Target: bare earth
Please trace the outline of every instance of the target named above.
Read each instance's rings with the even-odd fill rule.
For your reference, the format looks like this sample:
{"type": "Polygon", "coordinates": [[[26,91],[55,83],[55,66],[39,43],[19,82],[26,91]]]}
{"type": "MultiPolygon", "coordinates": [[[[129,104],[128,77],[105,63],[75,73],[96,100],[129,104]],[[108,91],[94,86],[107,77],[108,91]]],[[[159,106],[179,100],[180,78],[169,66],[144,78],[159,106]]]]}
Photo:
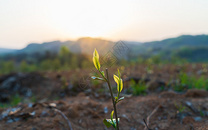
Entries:
{"type": "MultiPolygon", "coordinates": [[[[112,103],[109,95],[105,89],[101,91],[97,90],[98,88],[107,87],[102,83],[94,84],[92,87],[88,88],[77,87],[79,83],[77,83],[76,87],[70,87],[70,79],[81,73],[77,72],[65,72],[61,73],[34,73],[28,74],[23,78],[17,80],[21,80],[22,86],[27,86],[36,96],[37,100],[34,104],[26,100],[18,105],[13,107],[13,109],[9,108],[0,108],[0,130],[10,130],[14,129],[27,130],[49,130],[53,129],[58,130],[65,130],[70,129],[69,122],[74,130],[95,130],[114,129],[112,128],[106,128],[102,122],[104,118],[110,118],[110,114],[112,110],[112,103]],[[61,77],[67,77],[67,88],[63,89],[59,89],[63,86],[63,81],[60,81],[61,77]],[[68,122],[61,114],[63,114],[68,118],[68,122]],[[54,96],[59,98],[55,100],[54,96]]],[[[148,94],[145,96],[134,96],[124,93],[125,99],[117,105],[118,111],[118,116],[120,119],[119,125],[121,130],[143,130],[145,127],[143,119],[145,119],[150,129],[157,130],[208,130],[208,92],[204,90],[198,90],[194,89],[181,93],[176,93],[170,89],[162,91],[158,91],[157,87],[152,87],[148,89],[148,94]]],[[[144,75],[151,80],[148,83],[154,79],[154,81],[164,81],[164,83],[178,74],[181,68],[179,67],[162,67],[161,70],[157,68],[151,74],[144,75]]],[[[185,72],[190,72],[194,74],[201,70],[200,65],[195,69],[191,69],[191,67],[186,67],[185,72]]],[[[130,76],[141,77],[144,72],[138,68],[135,69],[139,70],[130,76]]],[[[5,76],[1,76],[0,81],[0,86],[6,78],[5,76]]],[[[128,80],[124,84],[128,88],[128,80]]],[[[4,92],[10,94],[6,89],[4,92]]],[[[207,76],[208,74],[206,73],[203,75],[207,76]]],[[[13,74],[9,77],[17,75],[13,74]]],[[[76,82],[72,83],[76,85],[76,82]]]]}

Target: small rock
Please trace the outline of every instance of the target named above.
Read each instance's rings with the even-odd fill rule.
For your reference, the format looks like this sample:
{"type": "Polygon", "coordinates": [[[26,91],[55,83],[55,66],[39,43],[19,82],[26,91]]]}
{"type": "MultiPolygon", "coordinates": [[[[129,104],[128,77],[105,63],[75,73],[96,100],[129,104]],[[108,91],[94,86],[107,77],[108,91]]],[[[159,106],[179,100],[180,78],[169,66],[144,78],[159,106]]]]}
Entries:
{"type": "Polygon", "coordinates": [[[99,96],[99,94],[95,92],[94,95],[97,99],[99,96]]]}
{"type": "Polygon", "coordinates": [[[198,122],[203,120],[202,119],[201,117],[200,117],[194,117],[194,120],[198,122]]]}
{"type": "Polygon", "coordinates": [[[34,111],[29,114],[32,116],[33,116],[37,113],[34,111]]]}
{"type": "Polygon", "coordinates": [[[46,111],[42,111],[41,116],[41,117],[45,117],[49,115],[46,111]]]}
{"type": "Polygon", "coordinates": [[[130,130],[135,130],[137,129],[133,127],[132,126],[130,130]]]}
{"type": "Polygon", "coordinates": [[[81,119],[77,122],[81,124],[82,123],[82,119],[81,119]]]}
{"type": "Polygon", "coordinates": [[[156,126],[155,130],[159,130],[156,126]]]}
{"type": "Polygon", "coordinates": [[[56,108],[56,104],[54,103],[50,103],[49,106],[54,108],[55,106],[56,108]]]}
{"type": "Polygon", "coordinates": [[[33,103],[28,103],[28,107],[31,108],[33,105],[33,103]]]}
{"type": "Polygon", "coordinates": [[[65,98],[66,93],[65,92],[61,92],[60,91],[59,96],[63,98],[64,96],[65,98]]]}
{"type": "Polygon", "coordinates": [[[32,130],[36,130],[38,129],[34,127],[32,128],[30,129],[32,130]]]}
{"type": "Polygon", "coordinates": [[[8,118],[7,123],[12,123],[20,120],[20,118],[14,117],[16,118],[9,119],[8,118]]]}
{"type": "Polygon", "coordinates": [[[104,107],[104,113],[107,114],[108,112],[108,108],[106,107],[104,107]]]}
{"type": "Polygon", "coordinates": [[[25,94],[26,97],[31,97],[32,95],[32,91],[29,89],[27,89],[27,92],[25,94]]]}
{"type": "Polygon", "coordinates": [[[9,111],[8,115],[11,115],[16,113],[22,109],[19,107],[18,107],[16,108],[7,109],[7,111],[9,111]]]}
{"type": "Polygon", "coordinates": [[[122,114],[122,117],[126,119],[127,119],[128,122],[130,122],[130,119],[126,116],[128,115],[122,114]]]}
{"type": "Polygon", "coordinates": [[[195,108],[191,102],[187,101],[185,101],[185,104],[195,113],[201,113],[198,111],[199,110],[195,108]]]}
{"type": "Polygon", "coordinates": [[[188,101],[185,102],[187,106],[192,106],[192,103],[188,101]]]}
{"type": "Polygon", "coordinates": [[[180,112],[178,113],[177,113],[176,117],[182,122],[185,117],[190,116],[191,116],[191,114],[187,112],[180,112]]]}
{"type": "Polygon", "coordinates": [[[16,79],[17,81],[16,77],[10,77],[4,81],[0,87],[0,89],[11,89],[11,88],[13,85],[14,83],[15,85],[16,79]]]}

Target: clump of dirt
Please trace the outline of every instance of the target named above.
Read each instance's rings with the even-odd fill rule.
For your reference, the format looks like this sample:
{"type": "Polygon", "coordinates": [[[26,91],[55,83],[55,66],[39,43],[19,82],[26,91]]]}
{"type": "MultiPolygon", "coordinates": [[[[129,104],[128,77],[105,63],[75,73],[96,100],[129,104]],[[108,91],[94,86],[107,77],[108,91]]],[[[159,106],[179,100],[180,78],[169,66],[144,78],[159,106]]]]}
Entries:
{"type": "Polygon", "coordinates": [[[195,89],[190,89],[190,91],[189,89],[185,95],[187,97],[197,97],[195,98],[200,97],[204,97],[204,98],[208,97],[208,91],[201,90],[195,89]]]}
{"type": "Polygon", "coordinates": [[[54,95],[51,95],[53,89],[57,88],[60,85],[57,85],[57,82],[45,77],[40,73],[29,73],[25,74],[21,73],[15,73],[11,74],[0,77],[0,102],[5,103],[10,102],[12,96],[17,95],[24,98],[30,98],[34,96],[38,100],[44,99],[45,98],[49,98],[53,96],[55,96],[58,94],[54,95]]]}

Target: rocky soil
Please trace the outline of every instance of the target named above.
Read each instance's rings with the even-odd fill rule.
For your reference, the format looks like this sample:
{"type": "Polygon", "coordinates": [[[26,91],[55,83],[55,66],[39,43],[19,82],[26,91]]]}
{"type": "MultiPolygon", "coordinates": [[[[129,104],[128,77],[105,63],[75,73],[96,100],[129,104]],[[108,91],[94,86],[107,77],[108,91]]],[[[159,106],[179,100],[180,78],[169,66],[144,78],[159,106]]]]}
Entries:
{"type": "MultiPolygon", "coordinates": [[[[29,73],[25,74],[15,73],[7,75],[0,75],[0,102],[1,106],[8,104],[14,100],[13,95],[17,94],[20,99],[21,97],[21,102],[16,105],[7,107],[0,108],[0,129],[3,130],[17,129],[32,130],[48,129],[63,130],[72,128],[75,130],[91,130],[114,129],[112,128],[106,128],[102,122],[103,118],[110,118],[110,114],[113,108],[106,84],[101,82],[92,82],[88,79],[90,70],[73,70],[75,71],[65,72],[29,73]]],[[[204,69],[200,63],[196,65],[172,66],[171,65],[163,66],[153,66],[151,70],[142,65],[140,66],[123,68],[123,72],[124,86],[125,88],[122,94],[125,98],[122,102],[118,103],[118,116],[120,119],[120,130],[141,130],[146,129],[143,119],[147,122],[149,128],[155,130],[208,130],[208,91],[204,90],[191,89],[181,92],[176,92],[171,88],[177,79],[177,75],[181,72],[197,76],[208,76],[208,72],[204,69]],[[146,95],[134,96],[131,94],[130,83],[131,79],[138,83],[142,79],[147,86],[146,95]]],[[[116,72],[113,68],[111,72],[116,72]]]]}

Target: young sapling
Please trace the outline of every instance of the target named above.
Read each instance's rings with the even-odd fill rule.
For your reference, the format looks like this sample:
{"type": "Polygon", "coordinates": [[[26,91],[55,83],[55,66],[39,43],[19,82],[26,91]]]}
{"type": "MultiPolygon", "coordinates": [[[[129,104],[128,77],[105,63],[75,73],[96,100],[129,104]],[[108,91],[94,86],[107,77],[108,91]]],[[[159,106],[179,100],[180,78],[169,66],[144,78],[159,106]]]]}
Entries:
{"type": "Polygon", "coordinates": [[[92,79],[97,80],[101,80],[107,82],[110,92],[112,100],[113,105],[113,109],[114,109],[111,113],[111,118],[109,119],[104,119],[103,122],[106,126],[107,127],[113,126],[116,130],[119,130],[119,120],[120,120],[117,116],[117,109],[116,107],[117,103],[124,99],[124,97],[119,98],[121,92],[123,88],[123,80],[121,79],[121,75],[118,68],[118,77],[117,75],[113,75],[113,77],[117,85],[117,88],[118,92],[116,97],[113,96],[113,94],[110,81],[108,74],[108,70],[106,67],[106,75],[103,70],[102,72],[101,70],[101,66],[99,60],[99,55],[96,49],[95,49],[93,53],[93,62],[95,67],[98,71],[101,76],[102,77],[98,77],[92,76],[92,79]],[[115,111],[115,120],[113,117],[115,111]]]}

